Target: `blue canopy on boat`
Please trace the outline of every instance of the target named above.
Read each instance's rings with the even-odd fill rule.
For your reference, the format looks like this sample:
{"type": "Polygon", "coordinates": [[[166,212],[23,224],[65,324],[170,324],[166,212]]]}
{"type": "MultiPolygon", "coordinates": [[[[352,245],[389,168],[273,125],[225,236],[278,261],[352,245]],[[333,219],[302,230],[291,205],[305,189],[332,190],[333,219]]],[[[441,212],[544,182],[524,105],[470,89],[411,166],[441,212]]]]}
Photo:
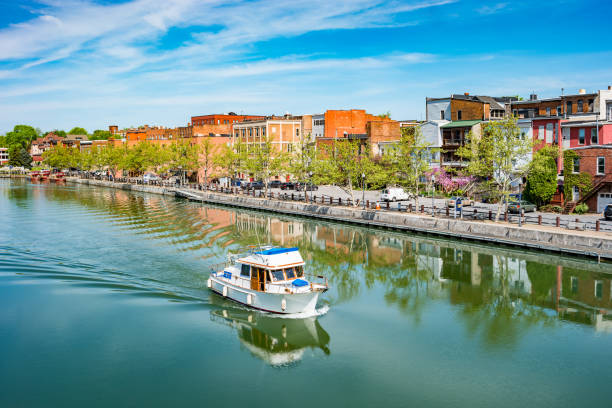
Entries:
{"type": "Polygon", "coordinates": [[[262,251],[256,252],[256,254],[265,255],[273,255],[280,254],[297,251],[300,249],[296,247],[292,247],[294,248],[274,248],[262,251]]]}
{"type": "Polygon", "coordinates": [[[292,282],[292,286],[293,285],[297,287],[301,287],[306,286],[309,284],[308,281],[300,279],[296,279],[292,282]]]}

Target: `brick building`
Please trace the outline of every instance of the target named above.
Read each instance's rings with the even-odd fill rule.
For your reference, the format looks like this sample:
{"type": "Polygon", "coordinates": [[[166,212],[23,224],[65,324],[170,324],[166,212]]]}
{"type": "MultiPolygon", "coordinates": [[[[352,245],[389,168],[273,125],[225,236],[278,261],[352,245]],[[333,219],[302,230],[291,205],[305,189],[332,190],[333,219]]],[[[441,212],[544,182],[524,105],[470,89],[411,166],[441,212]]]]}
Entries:
{"type": "Polygon", "coordinates": [[[389,118],[372,115],[361,109],[352,109],[350,110],[328,110],[322,114],[312,115],[312,133],[316,141],[317,147],[332,144],[334,140],[340,139],[359,140],[364,147],[369,145],[372,155],[377,156],[385,153],[393,144],[398,142],[401,136],[400,123],[389,118]]]}
{"type": "Polygon", "coordinates": [[[36,139],[31,143],[30,152],[31,157],[32,155],[33,162],[38,163],[42,162],[42,155],[45,151],[50,149],[57,145],[58,143],[62,143],[64,139],[62,137],[58,136],[51,132],[45,136],[36,139]]]}

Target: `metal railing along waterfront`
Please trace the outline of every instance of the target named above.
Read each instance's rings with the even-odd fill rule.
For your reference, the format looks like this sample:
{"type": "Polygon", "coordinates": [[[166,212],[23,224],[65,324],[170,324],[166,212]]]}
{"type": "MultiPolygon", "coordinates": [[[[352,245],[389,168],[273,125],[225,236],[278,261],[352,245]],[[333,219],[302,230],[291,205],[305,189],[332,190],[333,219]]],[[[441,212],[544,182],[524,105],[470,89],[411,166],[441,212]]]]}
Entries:
{"type": "MultiPolygon", "coordinates": [[[[148,185],[169,188],[183,188],[198,191],[208,191],[231,195],[246,196],[284,201],[294,201],[331,206],[351,207],[379,211],[393,211],[439,218],[475,221],[495,221],[495,211],[476,207],[463,207],[460,212],[451,207],[438,207],[425,204],[398,202],[385,202],[365,200],[364,202],[357,198],[353,201],[349,198],[345,199],[323,194],[318,194],[314,191],[301,192],[293,192],[281,191],[277,192],[242,188],[234,186],[230,187],[217,184],[189,183],[172,182],[165,180],[155,180],[146,182],[141,179],[128,177],[120,177],[113,179],[108,176],[96,179],[140,185],[148,185]]],[[[526,213],[521,216],[521,224],[527,224],[561,228],[568,230],[583,230],[612,232],[612,223],[603,222],[599,220],[587,220],[568,215],[562,216],[554,213],[538,214],[530,214],[526,213]]],[[[502,212],[498,221],[519,225],[519,215],[507,212],[502,212]]],[[[83,178],[97,178],[86,175],[79,175],[83,178]]],[[[423,197],[423,201],[428,199],[423,197]]]]}

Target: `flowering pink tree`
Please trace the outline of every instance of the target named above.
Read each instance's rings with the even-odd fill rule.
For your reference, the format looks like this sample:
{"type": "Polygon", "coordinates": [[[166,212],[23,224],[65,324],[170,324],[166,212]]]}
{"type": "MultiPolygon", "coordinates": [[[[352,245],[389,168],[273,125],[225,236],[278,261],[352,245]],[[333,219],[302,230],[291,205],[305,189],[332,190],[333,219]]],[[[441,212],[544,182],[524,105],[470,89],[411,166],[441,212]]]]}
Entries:
{"type": "Polygon", "coordinates": [[[455,191],[464,187],[468,185],[474,181],[474,177],[470,176],[454,176],[447,172],[441,168],[437,168],[427,173],[427,177],[431,180],[431,176],[435,174],[436,183],[441,186],[445,193],[449,193],[455,191]]]}

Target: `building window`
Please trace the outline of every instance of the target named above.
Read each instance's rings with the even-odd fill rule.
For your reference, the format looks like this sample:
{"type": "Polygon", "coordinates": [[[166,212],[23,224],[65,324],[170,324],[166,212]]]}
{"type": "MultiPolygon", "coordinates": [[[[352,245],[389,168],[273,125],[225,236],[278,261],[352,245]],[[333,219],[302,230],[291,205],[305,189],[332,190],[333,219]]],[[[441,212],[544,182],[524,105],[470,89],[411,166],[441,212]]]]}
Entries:
{"type": "Polygon", "coordinates": [[[543,140],[545,139],[545,127],[543,126],[539,126],[538,129],[538,139],[543,140]]]}
{"type": "Polygon", "coordinates": [[[605,174],[605,157],[598,157],[597,160],[597,174],[601,175],[605,174]]]}
{"type": "Polygon", "coordinates": [[[582,128],[580,129],[579,130],[579,138],[578,143],[582,145],[583,144],[585,143],[585,130],[586,129],[582,128]]]}
{"type": "Polygon", "coordinates": [[[262,137],[265,137],[266,135],[266,128],[264,127],[262,127],[261,131],[262,137]]]}
{"type": "Polygon", "coordinates": [[[570,280],[571,282],[571,293],[573,294],[577,294],[578,292],[578,278],[574,276],[571,276],[570,280]]]}
{"type": "Polygon", "coordinates": [[[445,113],[443,109],[441,112],[440,110],[440,119],[443,120],[445,119],[445,113]]]}
{"type": "Polygon", "coordinates": [[[566,104],[566,113],[568,114],[572,114],[573,112],[572,106],[572,102],[570,101],[569,100],[566,104]]]}
{"type": "Polygon", "coordinates": [[[594,294],[597,299],[602,299],[603,293],[603,281],[599,280],[596,280],[594,285],[595,287],[594,294]]]}
{"type": "Polygon", "coordinates": [[[582,113],[583,111],[583,100],[579,100],[578,102],[577,100],[577,113],[582,113]]]}
{"type": "Polygon", "coordinates": [[[595,128],[591,128],[591,144],[598,144],[597,129],[595,128]]]}
{"type": "Polygon", "coordinates": [[[550,116],[551,114],[551,109],[550,107],[546,107],[546,116],[550,116]]]}
{"type": "Polygon", "coordinates": [[[588,112],[593,112],[593,109],[594,99],[589,99],[588,102],[588,112]]]}
{"type": "Polygon", "coordinates": [[[259,136],[259,128],[256,128],[255,130],[255,134],[258,138],[259,136]]]}
{"type": "Polygon", "coordinates": [[[573,161],[573,172],[575,173],[579,173],[580,171],[580,158],[574,158],[573,161]]]}
{"type": "Polygon", "coordinates": [[[562,112],[562,108],[560,104],[559,106],[557,106],[556,110],[556,114],[557,116],[561,116],[562,112]]]}
{"type": "Polygon", "coordinates": [[[459,110],[457,112],[457,120],[462,120],[462,112],[463,111],[459,110]]]}
{"type": "Polygon", "coordinates": [[[552,123],[548,123],[546,126],[546,142],[547,144],[551,144],[553,140],[553,125],[552,123]]]}

